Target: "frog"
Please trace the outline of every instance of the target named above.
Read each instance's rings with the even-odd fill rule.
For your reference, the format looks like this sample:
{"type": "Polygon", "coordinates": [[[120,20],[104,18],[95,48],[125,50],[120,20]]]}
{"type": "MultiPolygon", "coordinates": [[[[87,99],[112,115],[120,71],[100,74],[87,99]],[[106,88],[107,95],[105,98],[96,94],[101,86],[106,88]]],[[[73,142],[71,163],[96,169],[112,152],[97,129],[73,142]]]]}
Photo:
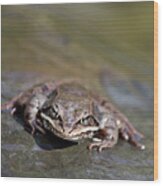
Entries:
{"type": "Polygon", "coordinates": [[[39,132],[46,135],[47,131],[64,140],[78,142],[84,139],[88,139],[91,141],[88,146],[88,150],[96,149],[100,152],[105,149],[113,148],[118,142],[120,138],[124,140],[130,144],[142,150],[145,150],[145,145],[139,142],[145,136],[137,130],[131,123],[127,117],[118,109],[113,105],[109,99],[99,95],[93,91],[87,88],[80,83],[76,81],[65,81],[59,82],[53,81],[49,81],[38,84],[27,90],[22,92],[6,103],[2,105],[2,111],[9,111],[12,116],[19,110],[23,111],[22,112],[23,118],[26,126],[30,127],[32,136],[39,132]]]}

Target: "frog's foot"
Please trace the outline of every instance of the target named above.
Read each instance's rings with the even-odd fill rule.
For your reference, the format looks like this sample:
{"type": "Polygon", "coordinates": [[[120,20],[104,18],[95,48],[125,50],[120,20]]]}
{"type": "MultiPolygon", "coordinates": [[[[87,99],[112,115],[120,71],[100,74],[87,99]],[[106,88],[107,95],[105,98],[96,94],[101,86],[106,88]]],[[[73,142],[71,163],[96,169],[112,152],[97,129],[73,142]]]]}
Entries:
{"type": "Polygon", "coordinates": [[[109,141],[103,140],[105,141],[97,142],[96,142],[89,144],[88,149],[91,150],[95,148],[100,152],[104,149],[108,148],[112,148],[115,144],[115,142],[113,141],[109,141]]]}
{"type": "Polygon", "coordinates": [[[129,128],[125,127],[125,128],[120,130],[120,134],[122,138],[130,143],[135,146],[141,149],[142,150],[146,149],[145,148],[145,145],[144,145],[139,142],[144,136],[140,133],[134,129],[135,130],[133,130],[129,128]]]}
{"type": "Polygon", "coordinates": [[[145,145],[140,143],[141,142],[139,142],[142,137],[142,134],[140,137],[140,133],[135,132],[130,135],[129,136],[129,143],[130,143],[135,146],[142,150],[145,150],[145,145]]]}
{"type": "Polygon", "coordinates": [[[1,111],[4,112],[8,112],[12,115],[14,115],[15,111],[16,111],[16,107],[14,105],[12,101],[10,101],[6,103],[1,106],[1,111]]]}
{"type": "Polygon", "coordinates": [[[17,109],[15,108],[17,107],[9,107],[11,108],[6,108],[4,109],[3,107],[1,111],[4,112],[9,112],[13,117],[17,109]]]}

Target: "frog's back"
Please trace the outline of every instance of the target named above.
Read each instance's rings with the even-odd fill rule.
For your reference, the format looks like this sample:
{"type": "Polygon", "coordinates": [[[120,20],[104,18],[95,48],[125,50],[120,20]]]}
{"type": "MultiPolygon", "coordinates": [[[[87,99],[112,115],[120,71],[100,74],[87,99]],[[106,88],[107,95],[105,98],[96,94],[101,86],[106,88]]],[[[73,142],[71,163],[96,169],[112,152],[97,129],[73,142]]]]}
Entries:
{"type": "Polygon", "coordinates": [[[89,91],[83,86],[76,82],[66,82],[68,83],[64,83],[60,85],[59,84],[58,91],[60,97],[75,98],[88,98],[90,95],[89,91]]]}

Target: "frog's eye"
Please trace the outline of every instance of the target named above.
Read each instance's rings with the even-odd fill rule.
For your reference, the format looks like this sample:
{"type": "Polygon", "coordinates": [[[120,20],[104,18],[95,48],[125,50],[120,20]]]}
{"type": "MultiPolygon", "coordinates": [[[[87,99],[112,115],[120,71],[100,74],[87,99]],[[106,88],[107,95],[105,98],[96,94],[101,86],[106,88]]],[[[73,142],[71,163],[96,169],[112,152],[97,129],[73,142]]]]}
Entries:
{"type": "Polygon", "coordinates": [[[87,118],[83,118],[80,120],[80,124],[84,125],[88,125],[89,123],[89,119],[87,118]]]}
{"type": "Polygon", "coordinates": [[[80,120],[80,124],[84,126],[91,126],[98,125],[98,124],[95,119],[91,116],[87,116],[89,117],[83,118],[80,120]]]}

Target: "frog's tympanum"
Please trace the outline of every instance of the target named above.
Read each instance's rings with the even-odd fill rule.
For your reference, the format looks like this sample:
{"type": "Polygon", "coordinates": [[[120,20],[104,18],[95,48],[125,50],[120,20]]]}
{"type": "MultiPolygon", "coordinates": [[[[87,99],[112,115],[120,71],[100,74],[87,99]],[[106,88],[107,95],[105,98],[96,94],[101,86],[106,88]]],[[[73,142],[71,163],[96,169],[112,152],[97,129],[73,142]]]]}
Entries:
{"type": "Polygon", "coordinates": [[[38,131],[44,134],[48,131],[52,132],[55,135],[65,140],[78,141],[85,138],[88,138],[92,140],[92,144],[89,144],[88,148],[91,149],[95,148],[101,151],[106,148],[110,148],[117,144],[119,137],[129,142],[135,146],[141,149],[145,149],[145,146],[138,142],[144,136],[136,130],[131,124],[127,118],[119,111],[106,99],[101,98],[95,95],[78,83],[73,81],[71,82],[57,83],[53,82],[49,82],[37,85],[13,98],[12,100],[2,106],[2,110],[9,110],[13,116],[18,108],[23,110],[23,117],[26,125],[30,126],[32,135],[38,131]]]}

